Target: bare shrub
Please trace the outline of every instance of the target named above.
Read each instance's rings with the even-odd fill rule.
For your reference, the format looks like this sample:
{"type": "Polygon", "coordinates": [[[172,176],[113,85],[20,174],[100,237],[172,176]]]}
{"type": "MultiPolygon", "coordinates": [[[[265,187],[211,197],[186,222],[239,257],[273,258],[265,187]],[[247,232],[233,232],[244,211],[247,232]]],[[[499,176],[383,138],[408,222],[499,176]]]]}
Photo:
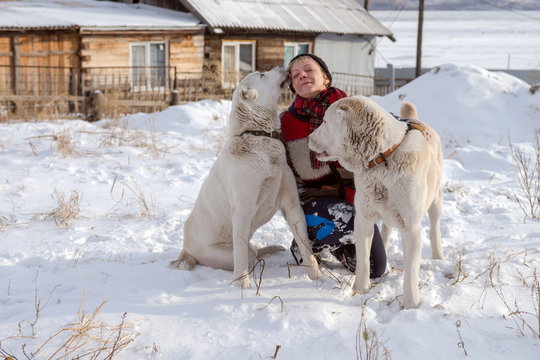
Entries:
{"type": "MultiPolygon", "coordinates": [[[[52,141],[52,145],[54,149],[57,153],[61,155],[65,158],[74,155],[78,155],[79,153],[76,149],[73,140],[73,136],[72,132],[68,129],[63,129],[60,134],[55,133],[48,135],[42,135],[30,137],[30,139],[35,138],[50,138],[52,141]]],[[[37,153],[34,146],[30,142],[33,153],[37,153]]]]}
{"type": "MultiPolygon", "coordinates": [[[[529,249],[520,252],[507,254],[505,258],[497,259],[493,251],[488,257],[489,265],[487,270],[477,276],[475,280],[486,274],[484,288],[480,297],[485,299],[491,288],[508,311],[504,316],[511,319],[515,324],[517,333],[521,336],[525,336],[529,333],[536,338],[540,338],[540,286],[537,274],[537,268],[532,266],[524,261],[523,263],[524,267],[532,272],[528,275],[523,275],[518,268],[516,271],[520,278],[521,284],[527,291],[530,295],[530,298],[522,297],[509,299],[503,283],[501,280],[501,272],[502,266],[507,264],[510,260],[522,255],[527,256],[531,250],[529,249]],[[530,305],[526,304],[530,301],[530,305]]],[[[537,253],[537,250],[533,249],[533,252],[537,253]]]]}
{"type": "Polygon", "coordinates": [[[468,354],[465,347],[465,343],[463,340],[460,329],[462,324],[461,321],[462,320],[457,320],[455,324],[458,337],[459,340],[457,344],[459,349],[460,347],[463,351],[465,356],[468,356],[468,354]]]}
{"type": "Polygon", "coordinates": [[[387,360],[391,359],[391,354],[389,350],[379,339],[377,332],[368,327],[365,311],[365,304],[362,308],[360,322],[356,334],[356,342],[355,347],[357,360],[374,360],[383,359],[387,360]]]}
{"type": "Polygon", "coordinates": [[[532,157],[520,147],[514,146],[510,141],[510,150],[516,174],[521,191],[521,196],[514,194],[516,200],[523,212],[526,218],[529,217],[533,219],[540,219],[540,130],[535,131],[534,153],[532,157]]]}
{"type": "Polygon", "coordinates": [[[8,225],[9,225],[9,221],[7,217],[3,216],[0,216],[0,231],[5,231],[8,225]]]}
{"type": "Polygon", "coordinates": [[[126,186],[132,193],[135,197],[136,202],[139,206],[139,217],[146,219],[151,219],[155,217],[155,198],[153,194],[150,194],[149,200],[139,186],[135,182],[134,187],[127,185],[126,186]]]}
{"type": "Polygon", "coordinates": [[[39,293],[38,281],[39,273],[37,270],[34,280],[34,309],[35,311],[34,315],[34,319],[30,320],[23,320],[18,324],[19,332],[19,337],[28,337],[24,333],[24,326],[26,325],[30,327],[31,333],[30,337],[34,337],[37,335],[36,326],[40,318],[41,314],[43,310],[49,303],[54,292],[60,285],[56,285],[49,293],[44,303],[39,293]]]}
{"type": "MultiPolygon", "coordinates": [[[[114,206],[121,205],[126,205],[130,208],[134,206],[131,205],[137,205],[139,212],[136,214],[128,214],[131,216],[136,216],[145,219],[153,219],[156,215],[156,203],[154,195],[150,194],[148,198],[136,182],[133,182],[133,186],[124,182],[120,182],[123,186],[121,192],[120,198],[117,200],[117,204],[114,206]],[[128,191],[134,195],[134,199],[129,200],[124,200],[125,192],[126,187],[128,191]]],[[[113,194],[117,182],[117,178],[115,176],[110,192],[112,198],[116,200],[113,194]]],[[[110,216],[117,213],[118,209],[114,209],[109,215],[110,216]]]]}
{"type": "Polygon", "coordinates": [[[165,143],[160,140],[154,124],[152,121],[147,122],[148,133],[138,130],[132,130],[128,129],[127,121],[121,121],[117,119],[108,122],[105,128],[110,129],[110,133],[103,140],[99,147],[118,146],[127,145],[137,147],[146,148],[150,154],[151,157],[156,160],[163,158],[163,155],[168,152],[170,148],[165,143]]]}
{"type": "MultiPolygon", "coordinates": [[[[51,334],[37,349],[29,353],[26,350],[26,344],[21,345],[21,352],[28,359],[33,360],[38,358],[42,359],[62,359],[66,360],[75,359],[88,359],[95,360],[99,359],[108,360],[112,359],[122,351],[140,335],[135,329],[136,325],[126,321],[128,313],[124,313],[119,324],[111,325],[97,319],[107,301],[102,301],[93,311],[92,313],[88,314],[81,310],[78,311],[76,321],[65,326],[51,334]]],[[[15,355],[9,353],[0,346],[0,354],[16,359],[15,355]]]]}
{"type": "Polygon", "coordinates": [[[51,218],[55,221],[56,225],[61,228],[67,228],[71,227],[74,222],[78,217],[80,213],[80,205],[81,197],[77,191],[72,190],[71,195],[66,200],[65,193],[54,190],[52,196],[58,206],[48,213],[47,213],[45,217],[46,219],[51,218]]]}
{"type": "Polygon", "coordinates": [[[529,332],[533,337],[540,338],[540,289],[539,282],[535,267],[533,273],[530,277],[530,282],[525,284],[529,288],[530,286],[530,298],[532,311],[526,310],[523,309],[525,299],[513,299],[513,301],[509,300],[505,294],[500,279],[500,265],[497,266],[496,277],[490,279],[491,285],[500,301],[504,304],[508,312],[507,316],[511,318],[515,325],[517,331],[520,336],[525,336],[529,332]]]}
{"type": "Polygon", "coordinates": [[[149,134],[147,141],[145,145],[150,153],[152,159],[157,160],[163,158],[164,154],[169,151],[169,147],[161,141],[159,139],[157,132],[156,133],[154,122],[148,122],[149,134]]]}

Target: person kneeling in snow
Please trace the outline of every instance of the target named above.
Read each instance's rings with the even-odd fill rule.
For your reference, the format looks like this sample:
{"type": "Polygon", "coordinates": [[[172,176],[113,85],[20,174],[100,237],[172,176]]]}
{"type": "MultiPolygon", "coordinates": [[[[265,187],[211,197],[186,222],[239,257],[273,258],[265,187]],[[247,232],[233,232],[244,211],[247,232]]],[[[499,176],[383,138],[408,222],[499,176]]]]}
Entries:
{"type": "MultiPolygon", "coordinates": [[[[353,202],[355,192],[353,174],[345,169],[337,162],[323,162],[318,160],[315,153],[308,148],[308,136],[322,123],[325,112],[332,103],[347,96],[342,90],[331,86],[332,76],[323,60],[312,54],[301,54],[292,59],[287,68],[292,80],[291,91],[297,95],[291,106],[280,115],[283,140],[286,147],[288,162],[296,177],[300,195],[308,227],[308,234],[311,241],[314,254],[325,260],[329,254],[342,263],[349,271],[354,272],[356,263],[353,239],[353,228],[355,212],[353,202]]],[[[370,278],[376,278],[384,274],[386,267],[386,254],[378,227],[374,224],[375,228],[370,257],[370,278]]],[[[291,250],[297,264],[301,263],[297,244],[294,239],[291,250]]]]}

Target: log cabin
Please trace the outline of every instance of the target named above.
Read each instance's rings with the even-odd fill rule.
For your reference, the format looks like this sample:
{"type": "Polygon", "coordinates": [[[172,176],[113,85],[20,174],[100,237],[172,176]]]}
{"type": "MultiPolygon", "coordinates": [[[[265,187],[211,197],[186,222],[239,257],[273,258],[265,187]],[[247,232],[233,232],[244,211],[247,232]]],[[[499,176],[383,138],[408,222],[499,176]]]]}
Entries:
{"type": "Polygon", "coordinates": [[[227,97],[244,74],[256,70],[265,71],[280,65],[286,66],[291,58],[300,53],[311,52],[324,58],[337,81],[341,75],[361,80],[368,88],[373,86],[374,64],[374,53],[377,37],[386,36],[393,39],[392,33],[362,8],[356,0],[252,0],[248,1],[218,0],[126,0],[120,1],[66,0],[58,1],[34,0],[30,2],[7,0],[0,3],[0,102],[9,102],[11,108],[24,100],[33,101],[38,97],[47,102],[60,96],[74,97],[71,105],[80,103],[80,98],[94,91],[112,94],[119,99],[136,101],[139,105],[145,101],[159,101],[164,105],[173,101],[172,90],[180,94],[180,101],[190,101],[212,96],[227,97]]]}

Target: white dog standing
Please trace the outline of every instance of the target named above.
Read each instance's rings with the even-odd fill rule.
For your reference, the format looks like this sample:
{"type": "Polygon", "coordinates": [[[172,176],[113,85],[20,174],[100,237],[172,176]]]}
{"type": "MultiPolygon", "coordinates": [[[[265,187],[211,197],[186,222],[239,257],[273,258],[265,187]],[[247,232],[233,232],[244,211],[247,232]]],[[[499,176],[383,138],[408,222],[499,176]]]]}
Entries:
{"type": "MultiPolygon", "coordinates": [[[[401,234],[405,268],[403,296],[405,308],[418,307],[420,303],[419,280],[422,240],[421,220],[427,210],[430,220],[430,237],[433,259],[443,259],[440,240],[440,223],[442,203],[441,181],[443,161],[440,139],[433,129],[417,121],[399,121],[371,99],[359,96],[341,99],[330,106],[325,115],[323,124],[309,136],[309,146],[318,153],[319,159],[324,161],[337,160],[346,168],[354,173],[356,189],[355,206],[357,211],[354,224],[356,251],[356,265],[354,290],[365,294],[369,289],[369,253],[373,231],[373,224],[382,221],[382,237],[386,248],[392,226],[397,228],[401,234]]],[[[402,103],[401,118],[417,119],[416,108],[410,103],[402,103]]]]}
{"type": "Polygon", "coordinates": [[[305,218],[301,206],[293,174],[286,161],[285,149],[279,137],[280,123],[277,111],[277,105],[282,92],[289,84],[288,74],[283,68],[277,67],[265,73],[254,72],[245,77],[234,92],[228,128],[228,138],[201,189],[192,211],[184,225],[184,237],[183,248],[177,260],[170,263],[173,268],[191,269],[196,264],[233,271],[234,280],[239,280],[242,288],[249,287],[249,270],[255,258],[274,251],[275,247],[256,249],[250,244],[251,237],[258,228],[269,221],[275,214],[280,209],[299,245],[310,279],[319,278],[319,269],[309,243],[305,218]]]}

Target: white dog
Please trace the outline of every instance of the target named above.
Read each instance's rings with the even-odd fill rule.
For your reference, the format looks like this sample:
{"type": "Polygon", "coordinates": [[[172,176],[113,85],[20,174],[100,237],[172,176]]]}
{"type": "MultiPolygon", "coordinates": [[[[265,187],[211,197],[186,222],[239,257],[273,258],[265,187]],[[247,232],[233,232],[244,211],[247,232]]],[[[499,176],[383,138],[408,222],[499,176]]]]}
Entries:
{"type": "Polygon", "coordinates": [[[265,73],[255,72],[244,78],[234,92],[228,128],[228,138],[201,189],[193,209],[184,226],[184,243],[179,258],[171,263],[172,267],[190,269],[197,263],[215,268],[233,270],[234,280],[239,280],[242,288],[250,286],[249,271],[255,258],[274,251],[276,247],[257,249],[250,245],[250,239],[256,230],[271,219],[280,208],[299,246],[310,278],[315,280],[320,275],[317,262],[312,252],[308,238],[305,216],[301,207],[294,176],[286,161],[285,149],[279,137],[280,123],[277,111],[277,104],[282,92],[289,84],[288,74],[283,68],[277,67],[265,73]]]}
{"type": "MultiPolygon", "coordinates": [[[[354,173],[356,189],[355,204],[357,212],[354,223],[356,251],[356,265],[354,290],[364,293],[369,290],[369,257],[373,233],[373,224],[382,221],[382,238],[386,248],[392,227],[397,228],[401,234],[405,267],[403,296],[405,308],[418,307],[420,303],[419,288],[419,276],[422,240],[421,220],[427,210],[430,220],[430,237],[433,259],[443,259],[440,241],[440,223],[442,203],[441,181],[443,161],[440,139],[433,129],[417,121],[400,121],[368,97],[359,96],[340,99],[328,108],[322,125],[309,136],[309,147],[318,153],[319,159],[324,161],[337,160],[346,168],[354,173]]],[[[416,108],[410,103],[402,103],[401,118],[417,119],[416,108]]]]}

